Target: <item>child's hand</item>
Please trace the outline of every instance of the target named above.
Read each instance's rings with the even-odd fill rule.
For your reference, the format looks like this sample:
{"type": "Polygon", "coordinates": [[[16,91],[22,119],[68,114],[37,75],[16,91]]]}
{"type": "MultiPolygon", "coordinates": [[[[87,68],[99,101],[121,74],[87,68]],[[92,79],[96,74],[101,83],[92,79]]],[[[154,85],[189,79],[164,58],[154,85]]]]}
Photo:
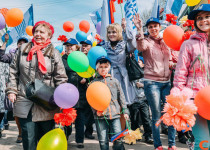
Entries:
{"type": "Polygon", "coordinates": [[[80,82],[81,84],[85,84],[86,83],[86,79],[84,77],[80,82]]]}
{"type": "Polygon", "coordinates": [[[97,116],[103,116],[103,111],[97,111],[97,116]]]}
{"type": "Polygon", "coordinates": [[[127,120],[129,120],[129,118],[128,114],[124,114],[124,118],[127,120]]]}

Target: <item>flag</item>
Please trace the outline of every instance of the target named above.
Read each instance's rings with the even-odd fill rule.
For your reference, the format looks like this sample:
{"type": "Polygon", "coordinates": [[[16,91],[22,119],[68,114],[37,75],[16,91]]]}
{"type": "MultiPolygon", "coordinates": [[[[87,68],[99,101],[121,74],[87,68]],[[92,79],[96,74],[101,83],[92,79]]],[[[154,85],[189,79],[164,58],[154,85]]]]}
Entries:
{"type": "Polygon", "coordinates": [[[138,10],[137,4],[136,0],[127,0],[125,5],[124,7],[125,13],[125,17],[127,25],[126,28],[130,31],[135,35],[136,35],[137,31],[135,26],[132,20],[134,15],[137,14],[138,10]]]}
{"type": "Polygon", "coordinates": [[[115,12],[114,1],[112,0],[103,0],[102,10],[101,17],[101,30],[100,35],[101,39],[105,40],[106,36],[106,28],[109,24],[114,23],[114,15],[113,13],[115,12]]]}
{"type": "Polygon", "coordinates": [[[179,16],[180,11],[183,4],[185,0],[167,0],[166,5],[164,11],[164,21],[166,17],[166,14],[170,14],[171,13],[175,15],[175,16],[179,16]]]}
{"type": "MultiPolygon", "coordinates": [[[[25,32],[26,27],[30,25],[32,26],[34,25],[33,10],[33,5],[31,5],[31,7],[25,12],[24,17],[24,18],[21,24],[16,27],[10,29],[6,32],[9,34],[9,40],[7,44],[7,46],[8,46],[13,43],[16,43],[19,38],[25,36],[27,36],[26,31],[25,32]]],[[[2,40],[3,42],[5,41],[4,36],[2,36],[2,40]]]]}
{"type": "Polygon", "coordinates": [[[92,21],[95,26],[97,25],[97,23],[101,21],[101,18],[102,8],[100,8],[96,10],[89,14],[90,17],[92,21]]]}
{"type": "Polygon", "coordinates": [[[158,18],[159,20],[159,1],[157,0],[155,0],[155,3],[154,3],[151,15],[151,17],[158,18]]]}

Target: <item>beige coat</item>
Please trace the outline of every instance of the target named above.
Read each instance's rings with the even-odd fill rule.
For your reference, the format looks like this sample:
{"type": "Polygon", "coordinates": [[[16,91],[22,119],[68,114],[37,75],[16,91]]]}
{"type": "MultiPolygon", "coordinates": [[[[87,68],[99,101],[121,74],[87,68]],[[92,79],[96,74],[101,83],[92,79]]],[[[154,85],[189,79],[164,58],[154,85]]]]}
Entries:
{"type": "MultiPolygon", "coordinates": [[[[29,76],[29,72],[30,64],[26,59],[30,50],[32,46],[32,42],[27,44],[23,44],[16,54],[13,61],[10,66],[10,70],[9,81],[6,91],[8,95],[10,93],[14,93],[17,95],[17,99],[14,104],[14,108],[13,112],[15,117],[16,116],[22,118],[27,118],[28,113],[32,110],[32,121],[37,122],[37,121],[41,121],[52,120],[54,116],[54,114],[59,111],[58,110],[52,111],[47,111],[26,98],[25,91],[25,85],[30,81],[34,81],[35,77],[38,79],[42,79],[43,75],[39,69],[38,70],[38,65],[36,53],[34,55],[32,59],[31,66],[31,72],[29,76]]],[[[43,81],[45,83],[50,86],[55,87],[56,87],[60,84],[67,82],[67,78],[63,63],[61,57],[60,53],[54,48],[52,44],[49,45],[49,46],[42,50],[43,52],[47,70],[47,75],[43,81]],[[51,58],[54,57],[54,63],[52,67],[51,66],[51,58]]]]}

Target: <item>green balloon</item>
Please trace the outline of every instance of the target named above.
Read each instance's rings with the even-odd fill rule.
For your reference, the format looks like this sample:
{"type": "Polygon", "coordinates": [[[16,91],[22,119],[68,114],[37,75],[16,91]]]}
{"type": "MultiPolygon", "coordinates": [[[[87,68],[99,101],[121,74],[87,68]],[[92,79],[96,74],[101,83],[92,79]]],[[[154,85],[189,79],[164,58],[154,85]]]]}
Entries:
{"type": "Polygon", "coordinates": [[[84,72],[88,69],[89,65],[89,61],[86,55],[83,53],[79,51],[75,51],[70,54],[69,55],[67,61],[68,65],[73,71],[78,72],[84,72]]]}
{"type": "Polygon", "coordinates": [[[37,150],[67,150],[67,142],[66,137],[63,131],[59,128],[52,130],[45,134],[40,140],[37,146],[37,150]]]}

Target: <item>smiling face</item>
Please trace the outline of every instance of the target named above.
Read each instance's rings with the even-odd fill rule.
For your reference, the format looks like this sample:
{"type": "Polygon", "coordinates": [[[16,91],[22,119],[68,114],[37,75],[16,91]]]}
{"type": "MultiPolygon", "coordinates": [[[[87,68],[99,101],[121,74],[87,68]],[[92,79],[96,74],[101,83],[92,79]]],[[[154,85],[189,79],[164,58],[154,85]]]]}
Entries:
{"type": "Polygon", "coordinates": [[[161,28],[159,23],[151,22],[153,23],[150,23],[147,27],[150,37],[151,35],[154,39],[155,38],[159,37],[159,32],[161,28]]]}
{"type": "Polygon", "coordinates": [[[210,12],[207,12],[203,11],[199,13],[198,14],[195,19],[197,28],[203,32],[207,33],[210,32],[210,12]]]}
{"type": "Polygon", "coordinates": [[[66,44],[65,47],[65,51],[68,56],[71,52],[78,50],[77,49],[77,45],[75,44],[66,44]]]}
{"type": "Polygon", "coordinates": [[[48,28],[46,26],[40,25],[36,27],[34,34],[34,40],[35,40],[37,44],[44,44],[47,40],[48,39],[52,38],[51,37],[51,33],[50,33],[48,28]]]}
{"type": "Polygon", "coordinates": [[[113,42],[118,40],[118,35],[116,29],[112,28],[109,28],[107,34],[109,40],[113,42]]]}

